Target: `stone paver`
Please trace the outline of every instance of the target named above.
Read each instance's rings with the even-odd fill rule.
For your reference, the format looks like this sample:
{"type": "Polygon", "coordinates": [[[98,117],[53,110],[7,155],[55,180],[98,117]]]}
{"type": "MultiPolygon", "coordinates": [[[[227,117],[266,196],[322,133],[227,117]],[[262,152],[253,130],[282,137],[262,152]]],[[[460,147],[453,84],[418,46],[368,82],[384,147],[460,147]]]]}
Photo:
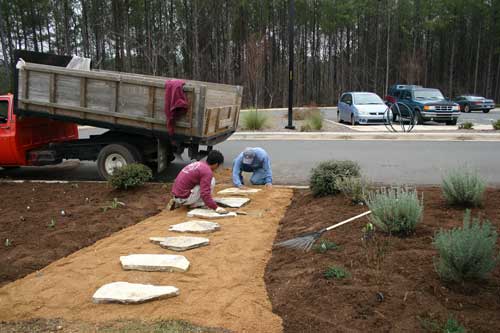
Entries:
{"type": "Polygon", "coordinates": [[[208,221],[196,220],[192,220],[178,224],[172,225],[169,227],[169,231],[179,232],[200,233],[210,233],[215,231],[220,230],[220,225],[217,223],[208,221]]]}
{"type": "Polygon", "coordinates": [[[112,282],[101,287],[93,294],[93,303],[121,303],[128,304],[145,302],[160,298],[174,297],[179,295],[179,289],[173,286],[160,286],[130,283],[126,282],[112,282]]]}
{"type": "Polygon", "coordinates": [[[151,271],[164,271],[171,272],[175,271],[184,272],[188,270],[190,263],[185,257],[180,255],[160,254],[133,254],[126,256],[120,256],[120,260],[123,269],[128,270],[151,271]]]}
{"type": "Polygon", "coordinates": [[[159,243],[160,246],[174,251],[184,251],[200,247],[205,246],[209,244],[209,239],[202,237],[193,237],[181,236],[179,237],[165,237],[163,241],[159,243]]]}
{"type": "Polygon", "coordinates": [[[249,198],[237,197],[221,197],[217,198],[214,198],[214,201],[222,206],[227,207],[235,208],[239,208],[243,206],[249,202],[250,200],[249,198]]]}
{"type": "Polygon", "coordinates": [[[234,212],[230,212],[226,214],[221,214],[217,213],[213,210],[207,209],[194,209],[190,211],[189,211],[187,215],[189,217],[203,218],[216,219],[234,217],[238,215],[234,212]]]}
{"type": "Polygon", "coordinates": [[[251,188],[241,189],[234,187],[233,188],[229,188],[219,191],[218,194],[239,194],[243,195],[248,194],[254,194],[262,190],[260,189],[255,189],[251,188]]]}

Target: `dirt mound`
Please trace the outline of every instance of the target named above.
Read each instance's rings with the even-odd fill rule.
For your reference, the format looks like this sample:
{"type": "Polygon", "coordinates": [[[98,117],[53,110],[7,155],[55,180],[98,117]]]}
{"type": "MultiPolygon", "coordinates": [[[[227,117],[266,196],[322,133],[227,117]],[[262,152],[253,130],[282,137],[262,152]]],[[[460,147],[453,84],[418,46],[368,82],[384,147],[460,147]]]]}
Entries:
{"type": "MultiPolygon", "coordinates": [[[[325,253],[304,252],[287,249],[274,249],[272,257],[267,266],[265,277],[274,312],[282,317],[285,332],[417,332],[424,328],[443,324],[451,315],[467,328],[479,332],[500,332],[500,321],[492,319],[500,317],[500,267],[496,268],[488,280],[464,286],[443,285],[434,270],[433,257],[437,254],[432,246],[432,237],[438,229],[462,225],[464,209],[448,208],[441,196],[441,190],[437,188],[424,188],[425,209],[423,222],[417,227],[416,234],[406,238],[390,237],[377,232],[374,241],[365,244],[362,240],[362,228],[369,219],[364,218],[341,227],[324,235],[323,239],[335,242],[339,248],[325,253]],[[326,280],[322,274],[330,265],[345,268],[352,276],[342,280],[326,280]]],[[[277,241],[289,239],[308,231],[315,231],[367,210],[365,206],[355,206],[341,196],[314,199],[309,191],[297,191],[289,208],[280,224],[277,241]]],[[[473,216],[479,214],[489,220],[500,230],[500,189],[489,189],[487,193],[485,207],[473,210],[473,216]]]]}

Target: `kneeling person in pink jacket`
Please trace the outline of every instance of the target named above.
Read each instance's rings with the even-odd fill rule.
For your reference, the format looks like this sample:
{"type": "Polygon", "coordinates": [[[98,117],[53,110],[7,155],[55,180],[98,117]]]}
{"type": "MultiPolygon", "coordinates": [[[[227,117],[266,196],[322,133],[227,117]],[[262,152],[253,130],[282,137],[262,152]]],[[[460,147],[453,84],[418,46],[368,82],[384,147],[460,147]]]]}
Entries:
{"type": "Polygon", "coordinates": [[[223,156],[218,150],[211,150],[208,155],[206,161],[199,161],[191,163],[183,168],[176,178],[172,190],[173,197],[168,204],[167,209],[172,210],[183,205],[190,206],[190,208],[203,207],[205,206],[219,213],[228,213],[225,209],[217,205],[213,199],[212,195],[215,185],[215,179],[212,173],[225,161],[223,156]]]}

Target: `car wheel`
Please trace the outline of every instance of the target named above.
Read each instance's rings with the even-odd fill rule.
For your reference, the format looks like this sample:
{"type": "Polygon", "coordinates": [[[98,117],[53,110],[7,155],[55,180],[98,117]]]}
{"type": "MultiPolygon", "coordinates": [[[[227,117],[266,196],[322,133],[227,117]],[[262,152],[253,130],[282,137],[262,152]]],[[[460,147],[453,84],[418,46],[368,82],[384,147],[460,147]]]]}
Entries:
{"type": "Polygon", "coordinates": [[[120,168],[126,165],[136,163],[142,163],[141,153],[133,146],[129,144],[124,143],[122,144],[110,144],[101,149],[97,159],[97,166],[98,172],[102,179],[108,180],[112,175],[115,169],[120,168]]]}
{"type": "Polygon", "coordinates": [[[337,122],[339,123],[343,123],[343,120],[341,118],[340,113],[341,112],[337,111],[337,122]]]}
{"type": "Polygon", "coordinates": [[[485,109],[484,108],[483,113],[489,113],[490,111],[490,109],[485,109]]]}
{"type": "Polygon", "coordinates": [[[470,113],[471,111],[470,106],[466,104],[464,107],[464,112],[466,113],[470,113]]]}
{"type": "Polygon", "coordinates": [[[421,114],[420,115],[420,111],[417,109],[413,112],[415,112],[414,118],[415,124],[420,125],[424,124],[424,121],[421,114]]]}

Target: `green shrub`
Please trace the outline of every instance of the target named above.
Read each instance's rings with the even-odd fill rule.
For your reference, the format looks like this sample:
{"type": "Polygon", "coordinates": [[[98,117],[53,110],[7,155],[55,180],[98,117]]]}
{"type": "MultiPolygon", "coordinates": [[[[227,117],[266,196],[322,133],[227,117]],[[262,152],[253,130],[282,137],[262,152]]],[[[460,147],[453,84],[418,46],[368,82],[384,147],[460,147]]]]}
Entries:
{"type": "Polygon", "coordinates": [[[444,325],[444,326],[442,331],[445,333],[465,333],[466,331],[465,327],[460,324],[455,318],[451,317],[450,316],[444,325]]]}
{"type": "Polygon", "coordinates": [[[500,119],[499,119],[494,122],[492,122],[493,129],[496,130],[500,130],[500,119]]]}
{"type": "Polygon", "coordinates": [[[417,223],[421,221],[423,210],[423,199],[419,199],[416,190],[399,187],[394,188],[383,188],[375,192],[370,193],[367,199],[367,203],[372,213],[370,217],[373,224],[380,229],[385,232],[393,234],[409,235],[415,230],[417,223]]]}
{"type": "Polygon", "coordinates": [[[256,110],[246,112],[242,113],[242,123],[244,128],[250,130],[259,130],[265,127],[268,121],[268,118],[266,114],[262,112],[259,112],[256,110]]]}
{"type": "Polygon", "coordinates": [[[335,185],[338,190],[347,197],[351,199],[355,203],[361,203],[365,201],[365,195],[369,187],[369,183],[365,180],[359,177],[346,177],[344,178],[337,178],[335,181],[335,185]]]}
{"type": "Polygon", "coordinates": [[[115,169],[112,175],[109,180],[109,184],[115,189],[126,189],[135,187],[140,186],[151,179],[153,175],[152,170],[148,167],[142,164],[129,164],[119,169],[115,169]]]}
{"type": "Polygon", "coordinates": [[[471,122],[466,122],[459,124],[458,130],[459,129],[473,129],[474,124],[471,122]]]}
{"type": "MultiPolygon", "coordinates": [[[[308,107],[310,108],[302,109],[294,109],[293,112],[292,116],[293,120],[298,121],[307,120],[305,119],[309,117],[312,115],[316,114],[321,113],[319,109],[315,107],[308,107]]],[[[286,113],[284,116],[286,119],[288,116],[286,113]]]]}
{"type": "Polygon", "coordinates": [[[313,168],[310,180],[310,185],[313,195],[318,196],[322,196],[331,195],[339,193],[339,190],[336,186],[336,180],[340,178],[355,177],[360,177],[360,167],[356,162],[350,161],[337,161],[333,160],[329,161],[321,162],[317,167],[313,168]]]}
{"type": "Polygon", "coordinates": [[[471,219],[470,209],[465,211],[462,228],[454,228],[450,230],[440,230],[434,238],[433,244],[439,252],[439,258],[435,260],[435,269],[439,276],[444,280],[459,282],[467,280],[482,279],[495,267],[498,258],[495,251],[497,236],[496,230],[492,227],[488,221],[481,222],[480,218],[471,219]]]}
{"type": "Polygon", "coordinates": [[[466,206],[477,206],[481,205],[486,185],[480,176],[475,171],[462,167],[448,172],[443,178],[442,183],[442,187],[443,195],[447,202],[452,205],[466,206]]]}
{"type": "Polygon", "coordinates": [[[333,242],[326,240],[321,240],[318,244],[314,245],[313,250],[318,253],[325,253],[330,250],[334,250],[338,248],[337,244],[333,242]]]}
{"type": "Polygon", "coordinates": [[[323,123],[324,117],[322,113],[318,110],[316,111],[318,112],[311,112],[306,118],[306,124],[310,129],[314,131],[318,131],[322,129],[323,127],[323,123]]]}
{"type": "Polygon", "coordinates": [[[350,277],[350,273],[348,271],[341,267],[331,266],[323,274],[326,279],[342,279],[350,277]]]}

